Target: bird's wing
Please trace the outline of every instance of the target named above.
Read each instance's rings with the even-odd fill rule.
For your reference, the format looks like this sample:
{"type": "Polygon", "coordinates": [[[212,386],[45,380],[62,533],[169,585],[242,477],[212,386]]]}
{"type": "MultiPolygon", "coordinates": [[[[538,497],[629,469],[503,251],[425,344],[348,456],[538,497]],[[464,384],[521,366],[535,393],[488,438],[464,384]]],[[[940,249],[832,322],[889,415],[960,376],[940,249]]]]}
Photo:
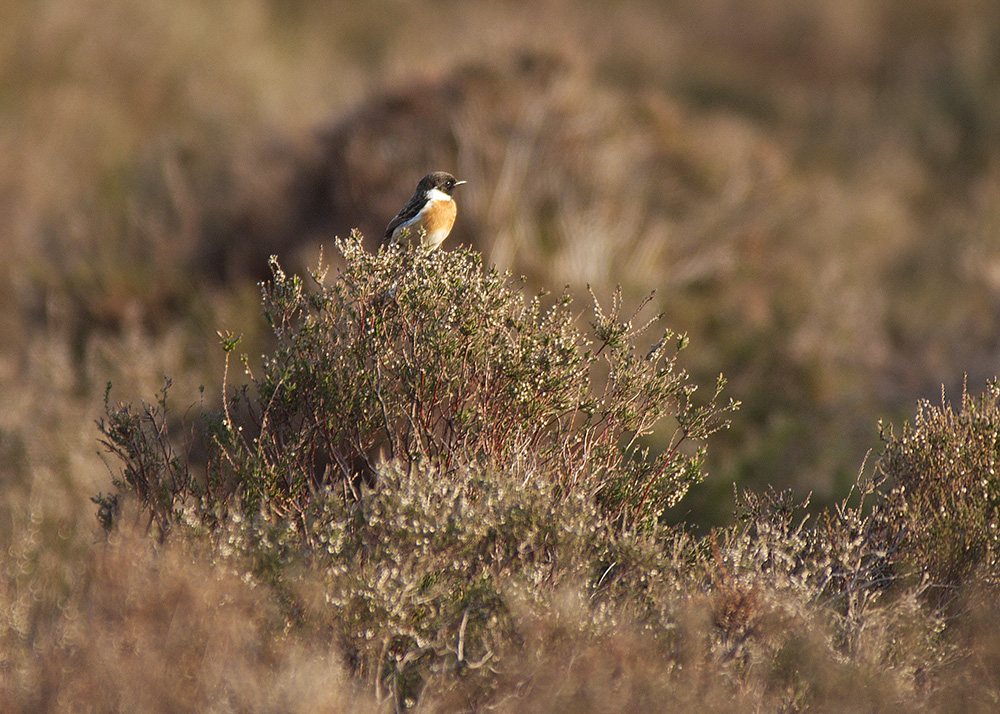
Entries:
{"type": "Polygon", "coordinates": [[[411,220],[418,215],[425,202],[426,197],[417,193],[409,201],[397,215],[392,220],[387,227],[382,241],[389,241],[393,233],[399,226],[411,220]]]}

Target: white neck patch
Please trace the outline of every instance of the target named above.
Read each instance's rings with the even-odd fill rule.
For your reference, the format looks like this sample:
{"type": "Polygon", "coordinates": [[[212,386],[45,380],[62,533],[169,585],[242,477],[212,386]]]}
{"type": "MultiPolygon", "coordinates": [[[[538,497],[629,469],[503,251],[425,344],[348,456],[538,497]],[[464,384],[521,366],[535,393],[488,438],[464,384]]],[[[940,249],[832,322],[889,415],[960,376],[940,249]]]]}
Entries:
{"type": "Polygon", "coordinates": [[[433,188],[428,191],[426,195],[428,200],[437,201],[449,201],[453,200],[451,196],[448,195],[437,188],[433,188]]]}

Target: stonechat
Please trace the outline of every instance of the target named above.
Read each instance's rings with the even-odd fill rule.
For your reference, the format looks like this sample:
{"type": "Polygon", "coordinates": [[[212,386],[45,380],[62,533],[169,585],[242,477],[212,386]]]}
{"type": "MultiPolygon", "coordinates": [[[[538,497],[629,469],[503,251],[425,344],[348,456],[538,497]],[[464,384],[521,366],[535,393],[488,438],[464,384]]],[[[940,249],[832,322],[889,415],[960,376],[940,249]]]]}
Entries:
{"type": "Polygon", "coordinates": [[[429,250],[435,250],[450,233],[456,219],[457,209],[451,194],[456,186],[466,183],[445,172],[433,172],[423,177],[418,184],[414,195],[388,225],[383,238],[383,244],[391,244],[399,241],[404,229],[411,235],[420,235],[423,246],[429,250]]]}

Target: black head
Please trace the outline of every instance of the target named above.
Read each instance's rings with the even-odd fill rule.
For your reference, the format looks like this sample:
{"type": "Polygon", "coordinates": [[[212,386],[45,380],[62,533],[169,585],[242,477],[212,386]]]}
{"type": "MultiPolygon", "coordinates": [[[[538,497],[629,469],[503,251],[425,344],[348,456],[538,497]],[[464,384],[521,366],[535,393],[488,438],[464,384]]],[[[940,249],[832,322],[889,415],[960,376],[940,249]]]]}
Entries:
{"type": "Polygon", "coordinates": [[[455,187],[466,182],[464,181],[457,181],[455,177],[448,173],[439,171],[428,174],[421,180],[418,186],[418,190],[425,192],[435,188],[448,195],[451,195],[455,187]]]}

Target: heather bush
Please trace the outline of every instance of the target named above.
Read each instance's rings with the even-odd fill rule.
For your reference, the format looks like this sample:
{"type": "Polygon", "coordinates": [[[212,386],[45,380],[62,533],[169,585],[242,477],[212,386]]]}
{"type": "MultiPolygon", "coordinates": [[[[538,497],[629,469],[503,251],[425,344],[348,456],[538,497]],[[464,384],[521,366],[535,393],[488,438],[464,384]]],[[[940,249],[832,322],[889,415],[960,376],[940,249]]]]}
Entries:
{"type": "Polygon", "coordinates": [[[961,587],[976,575],[975,596],[988,595],[993,573],[997,386],[978,399],[964,394],[960,411],[923,404],[898,439],[889,428],[875,468],[840,505],[818,511],[789,492],[738,493],[735,522],[700,538],[665,525],[661,516],[700,477],[705,441],[737,405],[720,403],[721,380],[703,402],[676,360],[685,339],[636,316],[624,317],[620,294],[583,324],[567,296],[524,298],[517,280],[483,266],[473,250],[427,253],[400,245],[368,254],[356,235],[338,243],[345,264],[330,281],[322,268],[306,279],[288,274],[272,259],[272,279],[261,287],[265,317],[276,347],[257,364],[243,355],[246,385],[228,384],[239,337],[221,333],[227,368],[222,409],[204,413],[198,428],[174,417],[164,387],[153,404],[108,406],[100,427],[105,447],[122,462],[116,492],[97,497],[101,522],[114,532],[124,503],[136,505],[160,540],[189,542],[274,604],[285,629],[310,647],[333,648],[345,668],[382,705],[397,709],[512,708],[522,695],[539,708],[570,711],[642,710],[667,697],[683,712],[710,701],[713,711],[735,711],[732,701],[755,702],[762,711],[851,710],[889,711],[902,702],[923,702],[975,669],[953,618],[960,602],[979,611],[961,587]],[[663,426],[674,433],[663,452],[647,451],[642,437],[663,426]]]}
{"type": "MultiPolygon", "coordinates": [[[[737,405],[718,403],[724,381],[702,402],[676,359],[686,340],[666,329],[647,336],[657,320],[623,316],[620,294],[607,309],[595,301],[589,326],[583,328],[568,296],[525,298],[512,276],[482,266],[479,255],[467,249],[428,254],[416,247],[392,246],[368,254],[357,235],[337,243],[346,264],[330,282],[322,269],[306,280],[288,274],[272,259],[272,278],[262,290],[265,319],[274,331],[276,349],[258,367],[242,357],[249,383],[227,392],[223,410],[206,416],[199,440],[170,416],[166,386],[154,405],[109,405],[100,426],[105,447],[123,462],[116,494],[98,496],[101,520],[111,527],[123,496],[134,496],[161,538],[173,531],[208,535],[247,572],[279,591],[291,623],[332,632],[352,670],[383,697],[405,706],[439,678],[459,673],[489,689],[497,656],[519,638],[509,605],[516,600],[549,602],[562,589],[581,590],[596,604],[627,605],[647,619],[662,617],[665,604],[630,593],[676,567],[677,554],[659,517],[701,478],[705,440],[737,405]],[[642,439],[663,423],[673,432],[665,451],[652,453],[642,439]],[[190,454],[193,442],[202,441],[207,456],[197,469],[190,454]]],[[[239,338],[221,334],[226,356],[233,354],[239,338]]]]}
{"type": "MultiPolygon", "coordinates": [[[[781,711],[831,707],[831,687],[848,680],[856,687],[876,686],[881,693],[855,690],[866,709],[891,709],[895,700],[932,711],[982,710],[986,690],[959,684],[974,671],[988,679],[982,664],[995,656],[987,640],[969,635],[995,598],[997,558],[997,485],[995,477],[1000,389],[994,380],[979,397],[963,389],[960,405],[920,403],[913,423],[905,423],[898,435],[890,426],[882,425],[883,450],[875,462],[873,478],[859,477],[858,487],[837,506],[814,512],[788,492],[738,493],[735,525],[709,537],[707,553],[687,575],[703,572],[709,588],[710,650],[722,661],[731,662],[742,692],[782,693],[786,696],[781,711]]],[[[852,710],[841,701],[832,710],[852,710]]]]}
{"type": "MultiPolygon", "coordinates": [[[[939,638],[945,622],[943,614],[926,605],[926,583],[901,583],[895,571],[901,552],[899,538],[885,528],[873,512],[884,499],[871,480],[860,480],[856,490],[835,507],[816,513],[810,512],[808,500],[797,502],[789,491],[739,494],[735,524],[712,538],[710,570],[715,646],[725,658],[739,662],[739,671],[757,677],[794,649],[803,637],[826,658],[848,662],[850,667],[869,668],[886,659],[893,662],[891,682],[902,691],[914,690],[918,676],[940,663],[948,646],[939,638]],[[776,622],[792,629],[785,635],[774,637],[776,622]]],[[[799,666],[788,663],[790,680],[781,684],[802,697],[814,697],[816,682],[801,679],[799,666]]]]}
{"type": "MultiPolygon", "coordinates": [[[[723,425],[735,402],[720,406],[721,375],[714,394],[699,404],[692,399],[696,388],[676,362],[685,339],[665,329],[644,346],[639,341],[657,319],[635,324],[636,315],[623,319],[620,295],[606,313],[595,300],[592,330],[582,330],[565,294],[544,308],[542,295],[526,301],[509,275],[482,268],[478,254],[468,250],[427,254],[394,246],[373,255],[364,251],[357,235],[339,244],[347,266],[328,286],[317,272],[310,286],[272,261],[273,277],[263,288],[264,315],[274,331],[278,346],[256,371],[242,358],[251,382],[228,396],[224,412],[206,420],[209,452],[205,477],[195,478],[188,462],[168,440],[165,392],[155,406],[110,405],[100,425],[106,447],[123,459],[124,488],[135,492],[162,530],[193,497],[214,514],[232,506],[251,516],[262,510],[283,516],[303,509],[318,491],[331,488],[357,499],[362,483],[372,484],[382,463],[393,462],[406,469],[421,465],[447,472],[462,467],[478,471],[502,469],[525,480],[554,478],[556,499],[578,489],[588,493],[620,527],[652,523],[701,478],[705,438],[723,425]],[[652,454],[642,439],[664,422],[674,431],[666,450],[652,454]]],[[[223,334],[223,349],[231,354],[239,339],[223,334]]]]}
{"type": "Polygon", "coordinates": [[[559,496],[556,478],[521,479],[507,472],[442,471],[424,467],[405,469],[394,463],[380,471],[379,488],[364,491],[355,502],[330,491],[316,497],[296,520],[226,524],[221,549],[268,587],[277,588],[300,626],[328,633],[350,668],[380,699],[390,695],[398,704],[413,704],[424,690],[441,691],[460,683],[467,696],[480,701],[489,696],[524,636],[524,622],[557,608],[563,597],[580,597],[586,604],[573,624],[594,633],[612,630],[616,612],[627,611],[657,627],[672,617],[678,582],[670,573],[679,571],[678,548],[663,548],[669,533],[620,532],[583,489],[559,496]]]}
{"type": "Polygon", "coordinates": [[[920,401],[914,421],[904,424],[898,436],[890,425],[883,426],[882,435],[885,445],[875,471],[887,496],[876,514],[878,524],[901,542],[900,573],[929,583],[938,602],[951,598],[955,590],[975,577],[983,584],[996,582],[1000,537],[1000,478],[997,473],[1000,456],[1000,383],[991,380],[983,394],[977,397],[964,390],[957,410],[943,398],[939,407],[920,401]]]}

